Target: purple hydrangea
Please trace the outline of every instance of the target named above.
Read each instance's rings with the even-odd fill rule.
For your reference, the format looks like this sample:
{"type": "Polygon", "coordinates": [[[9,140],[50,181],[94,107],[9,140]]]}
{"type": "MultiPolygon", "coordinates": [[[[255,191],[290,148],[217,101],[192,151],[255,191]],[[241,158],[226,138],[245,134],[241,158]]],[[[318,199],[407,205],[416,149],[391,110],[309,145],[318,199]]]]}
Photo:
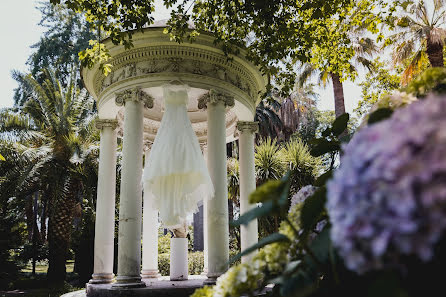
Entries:
{"type": "Polygon", "coordinates": [[[328,190],[327,207],[332,225],[331,238],[349,269],[362,273],[376,269],[402,267],[401,257],[406,255],[415,256],[424,261],[432,260],[434,253],[434,247],[444,233],[446,224],[446,98],[432,97],[416,102],[404,108],[396,110],[390,119],[361,129],[344,148],[344,154],[339,168],[327,185],[328,190]]]}
{"type": "Polygon", "coordinates": [[[307,185],[307,186],[302,187],[296,194],[291,197],[291,201],[290,210],[295,205],[304,202],[307,198],[311,196],[315,193],[316,189],[315,187],[311,185],[307,185]]]}

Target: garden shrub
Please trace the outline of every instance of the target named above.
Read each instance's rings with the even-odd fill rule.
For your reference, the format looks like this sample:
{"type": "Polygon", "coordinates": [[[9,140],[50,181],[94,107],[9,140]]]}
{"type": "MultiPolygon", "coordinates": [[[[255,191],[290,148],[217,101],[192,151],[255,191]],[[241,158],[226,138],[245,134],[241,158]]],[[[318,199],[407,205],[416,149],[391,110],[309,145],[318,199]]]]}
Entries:
{"type": "MultiPolygon", "coordinates": [[[[204,263],[204,259],[203,252],[188,252],[188,271],[189,275],[200,275],[203,271],[204,263]]],[[[169,276],[170,272],[170,253],[163,253],[158,255],[158,265],[159,273],[164,276],[169,276]]]]}

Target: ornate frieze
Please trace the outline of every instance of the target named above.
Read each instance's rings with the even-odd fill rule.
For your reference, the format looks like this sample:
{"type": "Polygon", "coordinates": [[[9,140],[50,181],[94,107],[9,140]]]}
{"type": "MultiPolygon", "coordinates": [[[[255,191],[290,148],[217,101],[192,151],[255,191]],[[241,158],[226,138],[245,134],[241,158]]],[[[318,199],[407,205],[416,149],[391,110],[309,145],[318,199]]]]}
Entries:
{"type": "Polygon", "coordinates": [[[234,98],[234,97],[214,90],[210,90],[210,91],[206,93],[198,98],[198,108],[201,109],[206,109],[208,104],[214,104],[223,103],[225,107],[233,107],[235,103],[234,98]]]}
{"type": "Polygon", "coordinates": [[[99,119],[95,121],[95,126],[98,130],[102,130],[105,127],[111,127],[113,130],[117,128],[118,122],[117,120],[107,119],[99,119]]]}
{"type": "Polygon", "coordinates": [[[107,88],[122,81],[132,80],[137,78],[160,75],[164,73],[178,73],[196,75],[212,78],[229,84],[239,89],[245,93],[254,101],[259,87],[258,86],[253,76],[242,64],[223,55],[204,50],[185,46],[174,45],[170,46],[165,46],[149,47],[131,50],[116,56],[116,58],[112,60],[113,70],[109,75],[105,76],[99,71],[95,78],[95,90],[98,94],[102,92],[107,88]]]}
{"type": "Polygon", "coordinates": [[[154,103],[153,101],[154,101],[153,97],[148,94],[138,87],[128,89],[121,92],[117,92],[116,95],[115,101],[116,105],[121,106],[122,106],[128,101],[135,101],[142,102],[146,108],[152,108],[154,103]]]}
{"type": "Polygon", "coordinates": [[[243,133],[245,131],[251,133],[255,133],[258,131],[259,127],[259,126],[258,122],[242,121],[238,121],[236,125],[237,130],[243,133]]]}

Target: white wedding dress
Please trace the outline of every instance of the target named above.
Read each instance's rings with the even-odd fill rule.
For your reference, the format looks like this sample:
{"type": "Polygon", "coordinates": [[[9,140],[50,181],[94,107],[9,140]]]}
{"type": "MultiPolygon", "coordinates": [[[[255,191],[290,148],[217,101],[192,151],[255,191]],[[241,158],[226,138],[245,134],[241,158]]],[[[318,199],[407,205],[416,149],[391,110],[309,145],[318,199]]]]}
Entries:
{"type": "Polygon", "coordinates": [[[188,215],[196,211],[198,202],[204,199],[210,199],[214,194],[214,188],[197,138],[193,129],[187,113],[188,87],[184,85],[174,85],[170,84],[163,87],[165,110],[161,123],[145,165],[143,179],[145,195],[149,195],[152,208],[159,210],[160,220],[165,227],[174,228],[183,225],[188,215]]]}

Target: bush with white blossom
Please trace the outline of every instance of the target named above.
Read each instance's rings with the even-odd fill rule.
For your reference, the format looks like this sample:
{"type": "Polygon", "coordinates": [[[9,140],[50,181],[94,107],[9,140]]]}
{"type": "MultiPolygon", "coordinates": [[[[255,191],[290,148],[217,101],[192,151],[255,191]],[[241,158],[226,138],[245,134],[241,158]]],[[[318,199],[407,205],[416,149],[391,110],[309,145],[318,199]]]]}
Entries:
{"type": "Polygon", "coordinates": [[[397,109],[389,119],[361,129],[345,147],[341,165],[327,185],[327,208],[332,226],[331,231],[331,239],[348,268],[359,273],[386,268],[403,268],[402,256],[414,256],[425,262],[432,260],[436,243],[441,239],[446,229],[446,99],[430,96],[424,100],[415,102],[404,108],[397,109]]]}

